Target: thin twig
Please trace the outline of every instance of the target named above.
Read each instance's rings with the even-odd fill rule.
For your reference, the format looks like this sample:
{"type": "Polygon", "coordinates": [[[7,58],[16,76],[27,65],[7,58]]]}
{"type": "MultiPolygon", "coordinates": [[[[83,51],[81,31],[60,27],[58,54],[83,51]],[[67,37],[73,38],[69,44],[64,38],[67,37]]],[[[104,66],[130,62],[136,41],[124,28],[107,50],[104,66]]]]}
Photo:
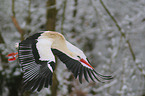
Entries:
{"type": "Polygon", "coordinates": [[[122,37],[124,37],[126,39],[126,43],[127,43],[130,51],[132,55],[133,60],[135,61],[136,59],[134,52],[131,45],[129,41],[126,37],[126,35],[122,30],[122,29],[115,18],[114,17],[111,13],[107,8],[102,0],[100,0],[100,2],[105,10],[113,21],[118,29],[122,37]]]}
{"type": "Polygon", "coordinates": [[[12,0],[12,13],[15,18],[15,0],[12,0]]]}
{"type": "Polygon", "coordinates": [[[23,37],[24,32],[19,25],[18,21],[16,20],[15,13],[15,0],[12,0],[12,14],[11,18],[14,25],[18,31],[21,35],[21,40],[25,39],[23,37]]]}
{"type": "Polygon", "coordinates": [[[117,83],[117,80],[116,79],[112,81],[112,82],[104,84],[104,85],[94,90],[97,92],[99,92],[106,89],[107,88],[112,86],[117,83]]]}
{"type": "MultiPolygon", "coordinates": [[[[100,2],[105,10],[113,21],[118,29],[121,35],[121,36],[125,38],[126,42],[127,43],[132,56],[133,60],[135,63],[137,67],[140,71],[141,72],[143,72],[143,69],[139,67],[139,66],[136,62],[136,58],[133,50],[131,45],[129,41],[129,39],[127,39],[126,35],[122,30],[122,29],[115,18],[114,17],[111,13],[107,8],[102,0],[100,0],[100,2]]],[[[145,77],[145,74],[142,75],[145,77]]]]}
{"type": "Polygon", "coordinates": [[[11,16],[11,20],[12,18],[13,23],[20,34],[23,34],[23,31],[19,25],[15,17],[13,16],[11,16]]]}

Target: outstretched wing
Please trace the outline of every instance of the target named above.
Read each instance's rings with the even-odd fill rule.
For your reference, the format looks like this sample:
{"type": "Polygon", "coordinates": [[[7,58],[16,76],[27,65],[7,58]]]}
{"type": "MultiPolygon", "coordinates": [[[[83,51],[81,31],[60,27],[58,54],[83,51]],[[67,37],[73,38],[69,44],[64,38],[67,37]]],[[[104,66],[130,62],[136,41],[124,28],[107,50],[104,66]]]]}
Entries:
{"type": "MultiPolygon", "coordinates": [[[[23,91],[27,90],[36,91],[34,90],[40,91],[43,87],[47,87],[52,84],[52,78],[53,72],[55,68],[55,64],[54,61],[48,60],[43,60],[45,61],[40,60],[40,55],[36,47],[38,47],[35,45],[39,42],[35,39],[39,39],[38,38],[41,34],[42,33],[38,33],[36,34],[32,36],[31,36],[25,40],[20,43],[19,42],[18,56],[20,64],[21,64],[24,75],[23,76],[23,91]]],[[[45,53],[45,50],[44,51],[45,53]]]]}
{"type": "Polygon", "coordinates": [[[98,73],[91,67],[88,65],[83,64],[80,62],[72,58],[60,51],[56,49],[52,49],[52,53],[53,51],[54,55],[57,55],[62,62],[66,65],[69,70],[71,70],[71,71],[76,79],[78,75],[79,76],[79,80],[81,84],[82,82],[82,78],[83,74],[86,80],[87,81],[89,82],[88,77],[88,76],[90,77],[92,81],[94,81],[94,77],[97,81],[102,82],[100,79],[108,80],[112,79],[112,76],[105,76],[98,73]]]}

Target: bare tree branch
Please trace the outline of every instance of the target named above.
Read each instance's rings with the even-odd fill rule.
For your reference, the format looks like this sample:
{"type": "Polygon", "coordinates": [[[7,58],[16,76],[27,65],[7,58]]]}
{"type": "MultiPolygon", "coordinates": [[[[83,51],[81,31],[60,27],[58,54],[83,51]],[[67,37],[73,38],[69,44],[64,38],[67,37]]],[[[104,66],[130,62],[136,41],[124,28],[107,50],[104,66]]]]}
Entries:
{"type": "MultiPolygon", "coordinates": [[[[100,2],[103,7],[113,21],[118,29],[121,35],[126,41],[126,43],[127,43],[132,56],[134,63],[135,61],[136,67],[141,71],[139,72],[143,73],[143,70],[140,66],[139,68],[139,64],[136,63],[136,57],[134,53],[133,49],[130,43],[128,38],[126,36],[125,32],[122,31],[122,29],[115,18],[114,17],[105,5],[103,1],[101,0],[100,1],[100,2]]],[[[145,74],[141,74],[144,76],[145,78],[145,74]]]]}
{"type": "Polygon", "coordinates": [[[21,40],[25,39],[23,38],[24,32],[19,25],[18,21],[16,20],[15,13],[15,0],[12,0],[12,15],[14,16],[11,16],[12,21],[14,25],[18,31],[21,35],[21,40]]]}
{"type": "MultiPolygon", "coordinates": [[[[52,7],[55,5],[56,5],[56,0],[47,0],[46,5],[47,3],[46,7],[48,8],[46,12],[46,20],[47,18],[46,25],[46,30],[53,30],[54,31],[55,30],[56,22],[56,14],[57,12],[56,7],[52,7]]],[[[52,79],[53,83],[50,89],[51,89],[51,96],[57,96],[58,86],[59,84],[56,73],[56,70],[55,70],[53,74],[53,78],[52,79]]],[[[57,60],[56,62],[55,69],[58,69],[57,68],[57,60]]]]}
{"type": "Polygon", "coordinates": [[[12,0],[12,13],[15,18],[15,0],[12,0]]]}
{"type": "Polygon", "coordinates": [[[111,13],[107,8],[102,0],[100,0],[100,2],[105,10],[113,21],[118,29],[122,37],[124,37],[126,39],[126,43],[127,43],[130,51],[132,55],[133,60],[135,61],[136,59],[134,52],[131,45],[129,41],[126,37],[126,35],[122,30],[122,29],[115,18],[114,17],[111,13]]]}
{"type": "Polygon", "coordinates": [[[13,23],[20,34],[23,34],[24,33],[20,26],[19,25],[15,17],[13,16],[11,16],[11,18],[13,22],[13,23]]]}

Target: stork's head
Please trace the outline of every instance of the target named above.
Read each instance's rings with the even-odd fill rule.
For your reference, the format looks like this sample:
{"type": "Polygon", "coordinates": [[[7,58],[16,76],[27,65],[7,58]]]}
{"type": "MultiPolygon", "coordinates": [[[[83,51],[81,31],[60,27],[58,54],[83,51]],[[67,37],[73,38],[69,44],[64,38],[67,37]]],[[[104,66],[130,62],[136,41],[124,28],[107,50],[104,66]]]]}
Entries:
{"type": "Polygon", "coordinates": [[[82,65],[88,68],[90,68],[94,69],[90,64],[90,63],[84,53],[80,53],[82,54],[77,55],[79,54],[75,55],[74,59],[78,60],[82,65]]]}
{"type": "Polygon", "coordinates": [[[71,51],[73,59],[77,60],[84,66],[88,68],[95,69],[89,64],[89,60],[88,62],[87,58],[83,52],[83,51],[78,48],[67,41],[66,42],[67,48],[71,51]]]}

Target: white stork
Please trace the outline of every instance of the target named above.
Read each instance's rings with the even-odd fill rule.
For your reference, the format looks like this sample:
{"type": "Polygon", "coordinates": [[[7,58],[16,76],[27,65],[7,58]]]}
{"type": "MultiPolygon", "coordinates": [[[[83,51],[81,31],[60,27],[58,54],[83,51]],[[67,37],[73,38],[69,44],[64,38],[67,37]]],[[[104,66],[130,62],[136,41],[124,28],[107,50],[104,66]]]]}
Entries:
{"type": "Polygon", "coordinates": [[[23,90],[40,91],[43,87],[47,87],[52,84],[52,80],[53,72],[55,69],[55,59],[54,55],[56,55],[66,66],[73,74],[75,78],[79,77],[79,78],[80,83],[82,83],[82,78],[83,74],[85,78],[89,83],[88,76],[89,76],[93,82],[95,78],[98,82],[103,82],[99,79],[108,80],[112,79],[112,76],[105,76],[100,74],[95,71],[93,67],[92,67],[84,54],[81,50],[70,43],[65,39],[63,35],[57,32],[47,31],[42,31],[44,32],[37,33],[29,37],[25,40],[19,43],[18,54],[18,58],[22,68],[24,74],[23,77],[23,90]]]}

